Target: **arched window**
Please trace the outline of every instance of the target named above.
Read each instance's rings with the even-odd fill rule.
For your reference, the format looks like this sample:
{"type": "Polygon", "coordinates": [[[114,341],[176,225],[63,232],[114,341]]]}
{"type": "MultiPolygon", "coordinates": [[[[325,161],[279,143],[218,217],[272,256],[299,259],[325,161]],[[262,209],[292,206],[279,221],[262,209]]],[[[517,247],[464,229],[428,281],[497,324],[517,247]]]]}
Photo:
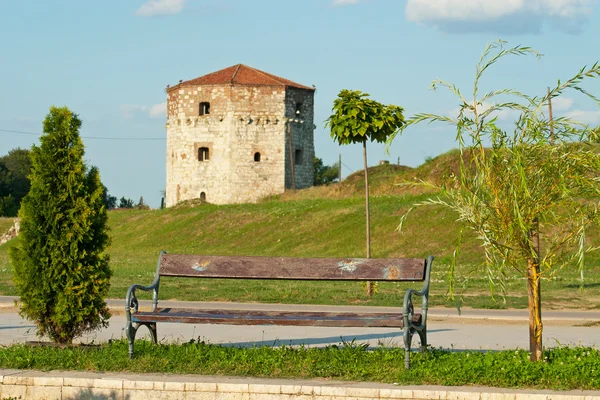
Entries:
{"type": "Polygon", "coordinates": [[[208,102],[201,102],[199,105],[199,116],[207,115],[210,114],[210,103],[208,102]]]}
{"type": "Polygon", "coordinates": [[[209,149],[206,147],[201,147],[199,148],[198,149],[198,161],[208,161],[209,159],[209,149]]]}
{"type": "Polygon", "coordinates": [[[206,194],[205,192],[201,192],[200,195],[200,200],[202,201],[206,201],[206,194]]]}
{"type": "Polygon", "coordinates": [[[254,161],[256,162],[260,162],[261,160],[261,156],[260,152],[256,152],[254,155],[254,161]]]}

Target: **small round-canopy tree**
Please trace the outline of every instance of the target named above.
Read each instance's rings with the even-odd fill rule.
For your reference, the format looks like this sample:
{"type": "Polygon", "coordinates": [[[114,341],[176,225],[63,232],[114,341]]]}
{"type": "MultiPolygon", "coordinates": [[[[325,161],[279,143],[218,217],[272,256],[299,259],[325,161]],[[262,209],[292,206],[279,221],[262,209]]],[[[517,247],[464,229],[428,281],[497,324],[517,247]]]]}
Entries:
{"type": "MultiPolygon", "coordinates": [[[[458,97],[460,104],[458,115],[453,117],[430,114],[418,114],[409,121],[407,126],[422,122],[442,121],[455,126],[458,144],[461,152],[460,168],[457,174],[450,177],[450,181],[439,187],[440,195],[416,205],[442,205],[457,212],[459,222],[474,232],[481,241],[485,251],[485,270],[491,284],[502,280],[510,267],[526,279],[529,302],[530,348],[532,361],[540,360],[542,355],[541,276],[554,274],[565,266],[583,268],[584,253],[595,248],[586,244],[586,227],[598,221],[600,206],[600,180],[597,175],[600,168],[600,155],[590,143],[595,136],[592,130],[566,118],[551,119],[545,112],[548,101],[569,89],[577,90],[600,105],[600,100],[580,86],[582,79],[600,77],[600,65],[595,64],[590,68],[583,68],[572,78],[558,84],[541,97],[531,97],[511,89],[492,90],[480,96],[479,85],[484,72],[504,56],[513,55],[539,54],[527,47],[504,48],[505,42],[499,41],[487,46],[476,68],[472,99],[466,99],[454,85],[441,81],[434,81],[433,86],[446,87],[458,97]],[[514,111],[518,117],[511,132],[504,131],[497,123],[498,111],[514,111]],[[495,101],[511,95],[514,101],[495,101]]],[[[401,218],[400,230],[408,213],[401,218]]]]}
{"type": "MultiPolygon", "coordinates": [[[[370,228],[369,195],[366,141],[384,143],[404,125],[403,108],[395,105],[384,105],[369,98],[369,94],[358,91],[344,90],[340,91],[333,105],[333,114],[325,121],[331,130],[331,137],[341,145],[356,143],[363,143],[363,151],[365,183],[366,219],[366,242],[367,258],[370,258],[370,228]]],[[[367,282],[367,294],[371,296],[371,284],[367,282]]]]}
{"type": "Polygon", "coordinates": [[[10,252],[11,262],[14,268],[14,280],[21,299],[20,315],[36,323],[39,336],[48,335],[53,341],[63,344],[70,344],[74,338],[86,332],[107,326],[110,315],[104,299],[108,292],[111,273],[108,263],[108,256],[104,251],[109,241],[106,224],[107,216],[103,201],[103,188],[97,168],[87,168],[83,161],[84,147],[79,134],[81,120],[68,109],[52,107],[44,122],[40,147],[33,146],[31,154],[32,166],[30,191],[23,200],[19,214],[21,218],[20,241],[10,252]]]}

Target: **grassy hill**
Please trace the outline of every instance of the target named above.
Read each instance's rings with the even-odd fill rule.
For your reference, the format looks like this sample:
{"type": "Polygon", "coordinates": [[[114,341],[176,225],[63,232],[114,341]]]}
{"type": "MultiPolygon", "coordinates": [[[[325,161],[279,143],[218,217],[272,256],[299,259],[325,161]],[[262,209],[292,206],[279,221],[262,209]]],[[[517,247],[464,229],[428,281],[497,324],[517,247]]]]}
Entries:
{"type": "MultiPolygon", "coordinates": [[[[199,254],[328,257],[361,257],[365,256],[364,189],[361,173],[357,172],[342,183],[287,193],[267,199],[257,204],[229,205],[223,206],[190,203],[163,210],[116,210],[109,213],[112,241],[109,253],[114,274],[110,297],[124,298],[127,287],[133,283],[150,284],[154,274],[156,260],[160,250],[176,253],[195,253],[199,254]]],[[[372,187],[371,207],[372,215],[372,257],[424,257],[432,253],[435,257],[432,287],[432,305],[450,305],[445,296],[447,289],[447,273],[458,233],[453,215],[446,209],[433,207],[421,208],[414,212],[402,233],[396,231],[400,216],[414,203],[428,196],[415,187],[397,185],[402,182],[423,179],[438,181],[457,165],[457,152],[450,152],[434,159],[417,168],[389,165],[370,168],[372,187]]],[[[253,301],[295,303],[401,305],[403,284],[380,283],[379,292],[369,300],[357,283],[272,282],[261,281],[240,283],[235,281],[186,279],[182,280],[165,280],[161,285],[161,298],[189,300],[253,301]]],[[[525,307],[527,302],[524,278],[514,275],[508,280],[506,304],[491,300],[485,274],[476,270],[482,262],[482,251],[476,239],[467,235],[458,274],[465,288],[466,305],[481,307],[525,307]]],[[[573,268],[564,270],[559,276],[543,282],[545,307],[571,307],[594,308],[600,304],[600,262],[595,254],[586,273],[586,292],[579,291],[578,274],[573,268]]],[[[7,253],[14,240],[0,247],[0,295],[15,294],[7,253]]],[[[589,240],[599,240],[593,232],[589,240]]]]}
{"type": "MultiPolygon", "coordinates": [[[[385,164],[369,168],[369,184],[370,194],[375,196],[388,195],[413,195],[422,194],[426,191],[421,187],[416,187],[406,184],[420,180],[439,183],[452,172],[458,173],[458,150],[452,150],[427,161],[419,167],[415,168],[393,164],[385,164]]],[[[290,200],[333,198],[337,199],[358,196],[364,196],[364,171],[360,170],[350,175],[340,184],[332,184],[328,186],[319,186],[295,192],[288,192],[275,198],[285,201],[290,200]]]]}

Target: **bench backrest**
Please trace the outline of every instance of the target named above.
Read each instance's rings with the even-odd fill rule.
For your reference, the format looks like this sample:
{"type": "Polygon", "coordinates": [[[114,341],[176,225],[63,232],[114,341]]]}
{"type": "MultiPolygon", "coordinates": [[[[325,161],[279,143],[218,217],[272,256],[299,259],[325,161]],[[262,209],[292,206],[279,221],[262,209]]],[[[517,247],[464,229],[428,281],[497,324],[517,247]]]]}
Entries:
{"type": "Polygon", "coordinates": [[[425,281],[427,260],[411,258],[376,259],[340,258],[305,258],[269,257],[210,256],[161,253],[157,272],[159,276],[182,277],[227,278],[272,279],[295,280],[359,280],[382,281],[425,281]]]}

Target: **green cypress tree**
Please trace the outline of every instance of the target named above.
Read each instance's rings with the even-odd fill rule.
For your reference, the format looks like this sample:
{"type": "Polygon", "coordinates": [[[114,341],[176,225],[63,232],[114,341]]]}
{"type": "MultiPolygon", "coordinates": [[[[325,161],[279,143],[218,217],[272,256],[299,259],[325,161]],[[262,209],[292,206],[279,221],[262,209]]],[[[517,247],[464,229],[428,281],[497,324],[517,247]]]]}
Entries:
{"type": "Polygon", "coordinates": [[[14,280],[21,299],[20,315],[36,323],[39,336],[46,336],[59,344],[70,344],[75,337],[108,325],[109,312],[104,299],[108,292],[111,274],[108,255],[103,253],[109,242],[106,223],[107,215],[103,200],[103,189],[98,170],[94,167],[88,169],[83,161],[84,147],[79,135],[80,119],[66,107],[52,107],[44,122],[40,146],[33,146],[31,155],[32,163],[30,192],[23,200],[19,214],[21,218],[20,242],[10,250],[10,257],[14,270],[14,280]]]}

